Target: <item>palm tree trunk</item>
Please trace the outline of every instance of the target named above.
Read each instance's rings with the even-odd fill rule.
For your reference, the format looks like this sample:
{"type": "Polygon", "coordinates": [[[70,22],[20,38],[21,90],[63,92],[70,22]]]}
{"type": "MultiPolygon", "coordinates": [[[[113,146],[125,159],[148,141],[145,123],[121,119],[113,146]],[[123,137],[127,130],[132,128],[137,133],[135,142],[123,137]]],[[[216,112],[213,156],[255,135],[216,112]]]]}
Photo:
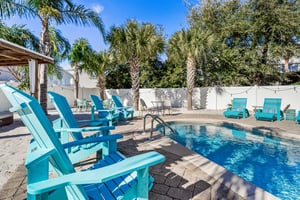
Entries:
{"type": "Polygon", "coordinates": [[[285,60],[284,68],[284,72],[288,72],[289,70],[289,57],[286,57],[285,60]]]}
{"type": "Polygon", "coordinates": [[[100,97],[103,101],[105,98],[105,91],[106,81],[106,77],[104,75],[100,75],[98,78],[98,84],[100,97]]]}
{"type": "Polygon", "coordinates": [[[78,65],[76,62],[74,65],[74,99],[75,97],[74,103],[75,108],[77,105],[77,101],[79,94],[79,78],[78,65]]]}
{"type": "Polygon", "coordinates": [[[134,110],[137,111],[139,107],[139,72],[138,59],[134,57],[134,58],[131,59],[129,63],[130,65],[130,72],[132,84],[133,102],[134,110]]]}
{"type": "MultiPolygon", "coordinates": [[[[48,65],[46,64],[41,64],[40,71],[40,93],[39,100],[42,107],[45,113],[47,114],[47,77],[48,65]]],[[[48,25],[49,27],[49,22],[47,17],[43,17],[45,18],[42,18],[42,31],[40,37],[40,41],[39,45],[40,51],[41,53],[47,56],[50,56],[50,41],[49,32],[48,25]]]]}
{"type": "Polygon", "coordinates": [[[267,37],[265,42],[265,46],[264,44],[262,51],[261,64],[266,65],[267,63],[268,54],[269,48],[269,44],[268,46],[270,39],[269,41],[269,37],[267,37]]]}
{"type": "Polygon", "coordinates": [[[188,57],[186,65],[187,65],[187,110],[192,110],[192,100],[194,84],[195,75],[196,63],[194,58],[189,53],[188,57]]]}

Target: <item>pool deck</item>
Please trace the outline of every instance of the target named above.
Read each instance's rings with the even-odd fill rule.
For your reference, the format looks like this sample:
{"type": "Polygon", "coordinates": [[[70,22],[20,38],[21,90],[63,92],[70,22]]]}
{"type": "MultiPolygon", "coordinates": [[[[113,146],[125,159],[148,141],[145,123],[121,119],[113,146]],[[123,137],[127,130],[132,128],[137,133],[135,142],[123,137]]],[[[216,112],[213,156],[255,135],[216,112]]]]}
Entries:
{"type": "MultiPolygon", "coordinates": [[[[119,123],[116,128],[112,133],[120,133],[124,135],[123,139],[118,141],[118,150],[126,156],[130,156],[152,150],[157,151],[166,156],[166,161],[158,165],[151,167],[150,172],[155,180],[154,185],[150,192],[150,199],[156,200],[187,199],[277,199],[274,196],[247,182],[242,179],[203,157],[185,148],[168,138],[163,136],[157,132],[154,132],[152,140],[149,139],[151,119],[146,117],[146,133],[143,129],[144,117],[138,116],[133,120],[119,123]]],[[[14,117],[14,123],[7,126],[0,127],[0,144],[1,148],[0,159],[0,200],[26,199],[26,171],[24,164],[26,153],[28,143],[31,137],[27,130],[16,115],[14,117]]],[[[165,121],[174,121],[179,120],[194,121],[221,124],[232,124],[236,126],[241,126],[247,129],[264,131],[268,134],[273,134],[282,137],[300,140],[300,126],[293,121],[270,122],[262,121],[257,121],[251,116],[246,119],[232,119],[224,118],[221,111],[200,110],[188,111],[181,109],[173,109],[171,115],[159,116],[165,121]]],[[[89,117],[88,113],[76,113],[77,119],[86,119],[89,117]]],[[[49,111],[49,118],[54,119],[58,116],[54,111],[49,111]]]]}

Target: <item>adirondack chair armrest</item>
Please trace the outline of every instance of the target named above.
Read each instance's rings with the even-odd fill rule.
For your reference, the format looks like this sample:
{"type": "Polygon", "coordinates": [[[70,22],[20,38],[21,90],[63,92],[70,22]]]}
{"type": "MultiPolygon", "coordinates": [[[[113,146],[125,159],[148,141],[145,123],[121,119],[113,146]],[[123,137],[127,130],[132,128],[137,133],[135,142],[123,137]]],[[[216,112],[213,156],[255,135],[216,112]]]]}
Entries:
{"type": "Polygon", "coordinates": [[[30,158],[28,155],[26,158],[25,165],[28,169],[29,168],[32,166],[36,165],[42,161],[46,160],[47,159],[54,153],[55,153],[55,148],[50,148],[52,149],[48,149],[35,151],[31,153],[30,154],[30,158]]]}
{"type": "Polygon", "coordinates": [[[120,110],[125,110],[125,112],[128,108],[129,110],[133,109],[133,106],[126,106],[122,107],[115,107],[115,109],[120,110]]]}
{"type": "Polygon", "coordinates": [[[134,171],[138,171],[146,169],[152,166],[162,162],[166,159],[164,156],[156,152],[150,152],[128,158],[124,159],[124,160],[114,164],[104,167],[92,170],[77,172],[63,176],[34,183],[27,185],[27,191],[29,194],[36,195],[51,191],[57,189],[70,185],[75,185],[88,184],[99,183],[110,180],[117,177],[130,173],[134,171]]]}
{"type": "Polygon", "coordinates": [[[83,144],[97,143],[111,141],[117,141],[115,140],[123,138],[123,135],[119,134],[115,134],[111,135],[96,137],[92,137],[86,138],[79,140],[74,141],[62,144],[64,149],[76,146],[85,145],[83,144]]]}
{"type": "Polygon", "coordinates": [[[108,109],[104,110],[97,110],[97,112],[101,112],[105,113],[112,114],[118,110],[115,109],[108,109]]]}
{"type": "Polygon", "coordinates": [[[65,127],[59,128],[55,128],[55,132],[81,132],[98,131],[102,131],[113,130],[116,128],[113,126],[103,126],[99,127],[89,127],[73,128],[69,128],[65,127]]]}

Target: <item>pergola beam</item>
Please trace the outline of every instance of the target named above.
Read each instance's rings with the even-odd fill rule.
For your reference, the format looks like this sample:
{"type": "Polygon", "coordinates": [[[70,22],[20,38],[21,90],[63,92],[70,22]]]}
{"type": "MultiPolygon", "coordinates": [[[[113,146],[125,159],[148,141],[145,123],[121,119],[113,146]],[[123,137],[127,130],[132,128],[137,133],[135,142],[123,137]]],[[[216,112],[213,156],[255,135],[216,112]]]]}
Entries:
{"type": "Polygon", "coordinates": [[[38,65],[41,64],[52,64],[54,63],[54,59],[21,46],[2,39],[0,39],[0,66],[16,66],[29,65],[30,77],[30,91],[37,99],[38,97],[38,65]]]}
{"type": "Polygon", "coordinates": [[[0,66],[9,66],[24,65],[28,65],[28,61],[33,59],[33,60],[37,60],[38,64],[54,63],[54,59],[26,48],[7,41],[2,39],[0,39],[0,66]]]}

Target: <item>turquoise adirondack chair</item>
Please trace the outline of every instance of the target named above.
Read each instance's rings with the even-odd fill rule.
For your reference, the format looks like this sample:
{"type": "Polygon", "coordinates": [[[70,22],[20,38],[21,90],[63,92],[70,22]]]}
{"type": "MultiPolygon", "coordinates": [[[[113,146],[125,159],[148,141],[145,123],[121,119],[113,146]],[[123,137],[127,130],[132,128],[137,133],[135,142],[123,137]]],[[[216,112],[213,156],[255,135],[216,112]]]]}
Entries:
{"type": "Polygon", "coordinates": [[[284,119],[284,117],[283,113],[281,109],[281,98],[265,98],[264,100],[264,104],[262,109],[258,109],[254,115],[254,117],[258,120],[275,121],[275,120],[280,121],[284,119]]]}
{"type": "MultiPolygon", "coordinates": [[[[109,109],[105,109],[101,100],[99,96],[94,95],[90,95],[91,100],[94,105],[92,108],[92,114],[93,116],[95,111],[98,112],[98,118],[106,118],[109,122],[109,124],[110,126],[114,124],[118,123],[119,115],[119,114],[118,110],[113,108],[109,109]]],[[[93,118],[95,118],[94,115],[93,118]]]]}
{"type": "Polygon", "coordinates": [[[297,116],[296,120],[297,124],[300,124],[300,112],[299,110],[297,116]]]}
{"type": "MultiPolygon", "coordinates": [[[[106,119],[92,120],[76,120],[68,103],[65,97],[61,95],[54,92],[49,91],[48,94],[50,100],[54,105],[60,117],[53,121],[53,126],[58,137],[63,144],[70,141],[70,135],[73,140],[76,141],[82,140],[84,138],[84,133],[90,132],[94,133],[85,137],[90,137],[90,138],[108,135],[110,130],[112,130],[116,127],[112,126],[106,126],[108,122],[106,119]],[[87,125],[93,125],[88,127],[80,127],[78,122],[84,123],[87,125]]],[[[81,146],[80,153],[77,148],[73,148],[72,150],[67,152],[71,158],[72,162],[77,162],[81,160],[87,156],[92,154],[96,152],[97,159],[101,158],[101,154],[103,147],[103,143],[92,143],[94,144],[89,144],[81,146]]]]}
{"type": "Polygon", "coordinates": [[[64,144],[60,143],[50,122],[37,100],[29,95],[10,86],[2,84],[0,87],[12,105],[11,111],[17,112],[25,125],[29,130],[33,138],[29,146],[29,150],[26,156],[25,165],[27,169],[27,200],[46,199],[128,199],[148,199],[148,192],[151,186],[151,180],[148,168],[164,161],[164,156],[154,151],[127,158],[124,157],[121,153],[116,150],[116,145],[109,145],[109,153],[100,161],[84,171],[76,172],[65,150],[71,147],[83,145],[89,143],[102,142],[103,137],[92,138],[84,139],[64,144]],[[49,167],[54,169],[56,174],[49,176],[49,167]]]}
{"type": "Polygon", "coordinates": [[[122,102],[120,97],[116,95],[112,95],[112,99],[114,103],[116,108],[119,110],[119,118],[123,120],[127,120],[129,115],[133,120],[134,110],[133,106],[123,106],[122,102]]]}
{"type": "Polygon", "coordinates": [[[225,111],[223,113],[225,117],[230,118],[244,118],[249,117],[249,112],[247,108],[246,109],[247,102],[247,98],[233,98],[232,102],[232,106],[225,111]]]}
{"type": "Polygon", "coordinates": [[[60,116],[66,123],[70,125],[70,127],[77,127],[88,126],[92,127],[95,126],[108,125],[109,121],[105,118],[94,119],[88,120],[76,120],[72,111],[68,103],[67,99],[63,96],[59,94],[52,91],[48,91],[48,95],[50,99],[50,102],[52,102],[58,112],[60,116]]]}

